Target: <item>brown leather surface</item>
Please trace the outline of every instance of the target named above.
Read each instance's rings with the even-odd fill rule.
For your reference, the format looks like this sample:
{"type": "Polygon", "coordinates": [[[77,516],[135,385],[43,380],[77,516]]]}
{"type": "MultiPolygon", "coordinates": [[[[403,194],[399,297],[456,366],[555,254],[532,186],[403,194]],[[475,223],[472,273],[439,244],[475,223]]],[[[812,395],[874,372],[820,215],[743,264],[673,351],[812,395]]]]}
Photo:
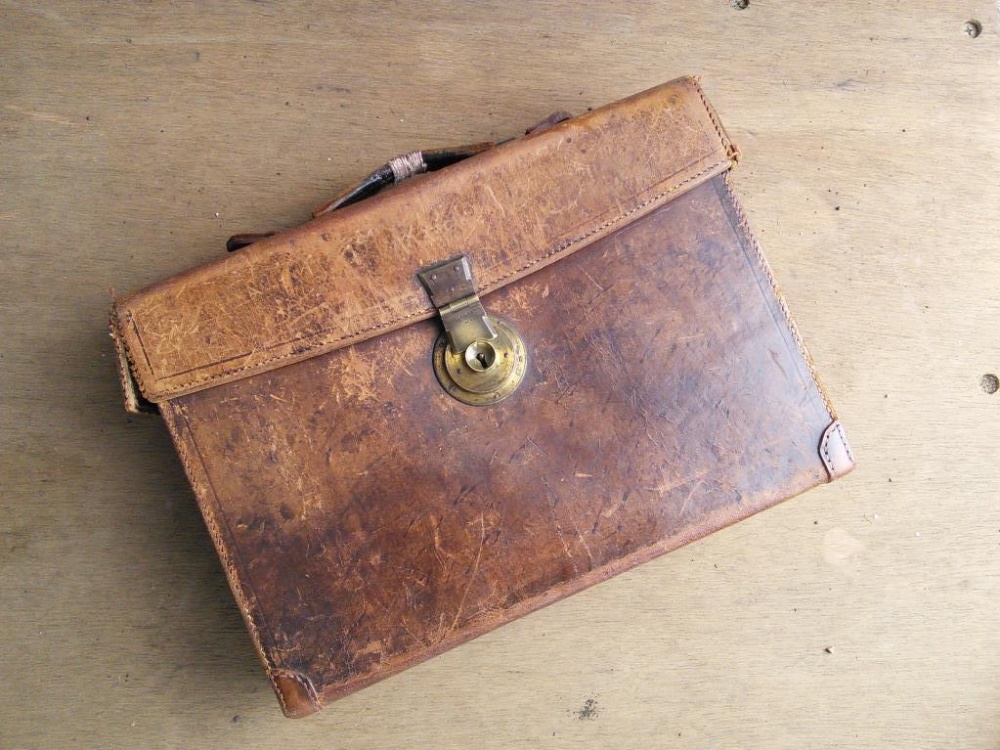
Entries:
{"type": "MultiPolygon", "coordinates": [[[[256,645],[288,715],[299,715],[540,607],[830,479],[819,448],[834,419],[757,246],[722,177],[715,177],[575,253],[482,297],[487,310],[513,321],[527,343],[530,369],[519,391],[489,409],[465,406],[445,395],[432,372],[430,353],[441,326],[423,320],[343,349],[165,401],[160,405],[256,645]]],[[[179,300],[204,281],[203,271],[162,287],[179,300]]],[[[168,292],[135,299],[148,326],[168,292]]],[[[496,265],[474,269],[480,278],[493,278],[496,265]]],[[[255,264],[271,256],[250,248],[253,258],[255,264]]]]}
{"type": "Polygon", "coordinates": [[[147,400],[155,402],[283,366],[431,317],[434,313],[412,271],[464,251],[472,260],[481,290],[493,290],[564,256],[666,203],[685,190],[729,168],[737,155],[694,80],[686,77],[492,149],[442,171],[411,180],[390,191],[249,246],[236,253],[122,299],[116,305],[115,324],[140,389],[147,400]]]}

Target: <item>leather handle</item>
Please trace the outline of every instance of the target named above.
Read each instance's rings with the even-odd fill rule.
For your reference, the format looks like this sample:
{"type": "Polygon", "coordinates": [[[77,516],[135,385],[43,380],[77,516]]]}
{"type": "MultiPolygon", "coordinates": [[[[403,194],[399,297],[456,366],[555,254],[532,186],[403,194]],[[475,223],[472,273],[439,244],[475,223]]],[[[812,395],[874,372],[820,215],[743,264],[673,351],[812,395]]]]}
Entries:
{"type": "Polygon", "coordinates": [[[316,218],[337,209],[362,200],[376,194],[384,188],[401,182],[415,175],[440,169],[446,167],[482,152],[494,146],[494,142],[484,142],[464,146],[412,152],[395,157],[371,173],[354,186],[345,190],[313,211],[311,217],[316,218]]]}
{"type": "MultiPolygon", "coordinates": [[[[395,157],[369,174],[359,182],[315,209],[311,214],[314,219],[338,209],[371,197],[385,188],[399,183],[415,175],[444,168],[496,146],[494,142],[483,142],[471,145],[413,152],[395,157]]],[[[261,233],[236,233],[226,241],[226,251],[233,252],[273,235],[275,231],[261,233]]]]}
{"type": "MultiPolygon", "coordinates": [[[[495,142],[484,142],[463,146],[410,152],[393,158],[375,170],[353,186],[345,190],[313,211],[312,219],[373,196],[385,188],[399,183],[415,175],[444,168],[494,147],[507,141],[495,142]]],[[[232,236],[226,241],[226,251],[232,252],[274,235],[275,231],[263,233],[239,233],[232,236]]],[[[568,112],[557,111],[526,130],[524,135],[532,135],[542,132],[572,117],[568,112]]]]}

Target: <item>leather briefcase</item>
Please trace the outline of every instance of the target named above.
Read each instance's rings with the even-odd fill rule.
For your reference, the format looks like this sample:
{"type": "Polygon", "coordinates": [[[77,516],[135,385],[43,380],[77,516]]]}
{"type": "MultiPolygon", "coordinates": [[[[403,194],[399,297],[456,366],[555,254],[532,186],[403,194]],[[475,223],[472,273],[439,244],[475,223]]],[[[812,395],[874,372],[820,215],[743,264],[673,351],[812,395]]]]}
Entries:
{"type": "Polygon", "coordinates": [[[739,156],[695,80],[684,77],[572,119],[556,118],[521,138],[439,160],[449,166],[366,198],[380,186],[431,166],[420,153],[398,158],[305,225],[254,241],[232,254],[115,301],[112,324],[128,407],[159,409],[179,453],[245,621],[286,716],[304,716],[345,695],[550,603],[852,470],[854,457],[726,176],[739,156]]]}

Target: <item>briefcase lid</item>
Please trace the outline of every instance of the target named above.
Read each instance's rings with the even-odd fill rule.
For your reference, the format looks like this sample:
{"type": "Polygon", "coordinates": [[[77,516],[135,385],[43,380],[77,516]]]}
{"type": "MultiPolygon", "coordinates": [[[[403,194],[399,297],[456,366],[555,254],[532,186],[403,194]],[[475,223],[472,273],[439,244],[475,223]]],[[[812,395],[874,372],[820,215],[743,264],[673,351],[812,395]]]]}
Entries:
{"type": "Polygon", "coordinates": [[[146,400],[155,403],[281,367],[371,338],[430,317],[436,312],[414,273],[421,267],[462,253],[468,257],[475,270],[478,291],[484,295],[570,254],[663,205],[681,193],[732,167],[738,155],[694,78],[678,79],[487,151],[444,170],[412,180],[382,194],[314,220],[115,301],[111,328],[122,360],[146,400]]]}

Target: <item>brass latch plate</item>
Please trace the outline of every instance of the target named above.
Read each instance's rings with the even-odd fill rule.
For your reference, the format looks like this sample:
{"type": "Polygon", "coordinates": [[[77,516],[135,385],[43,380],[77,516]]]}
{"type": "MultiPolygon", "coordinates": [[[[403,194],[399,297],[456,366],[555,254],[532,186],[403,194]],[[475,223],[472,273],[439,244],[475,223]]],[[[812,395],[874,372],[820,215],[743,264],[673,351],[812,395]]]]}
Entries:
{"type": "Polygon", "coordinates": [[[427,289],[433,303],[440,313],[450,345],[455,352],[463,352],[477,340],[490,340],[496,337],[496,333],[476,292],[468,259],[463,255],[419,271],[418,277],[427,289]]]}
{"type": "Polygon", "coordinates": [[[435,343],[433,361],[435,373],[443,388],[456,399],[467,404],[481,406],[496,403],[512,393],[522,381],[527,369],[527,355],[523,340],[510,323],[495,316],[488,315],[477,294],[468,259],[463,255],[418,271],[418,277],[427,289],[433,303],[438,308],[445,330],[435,343]]]}

